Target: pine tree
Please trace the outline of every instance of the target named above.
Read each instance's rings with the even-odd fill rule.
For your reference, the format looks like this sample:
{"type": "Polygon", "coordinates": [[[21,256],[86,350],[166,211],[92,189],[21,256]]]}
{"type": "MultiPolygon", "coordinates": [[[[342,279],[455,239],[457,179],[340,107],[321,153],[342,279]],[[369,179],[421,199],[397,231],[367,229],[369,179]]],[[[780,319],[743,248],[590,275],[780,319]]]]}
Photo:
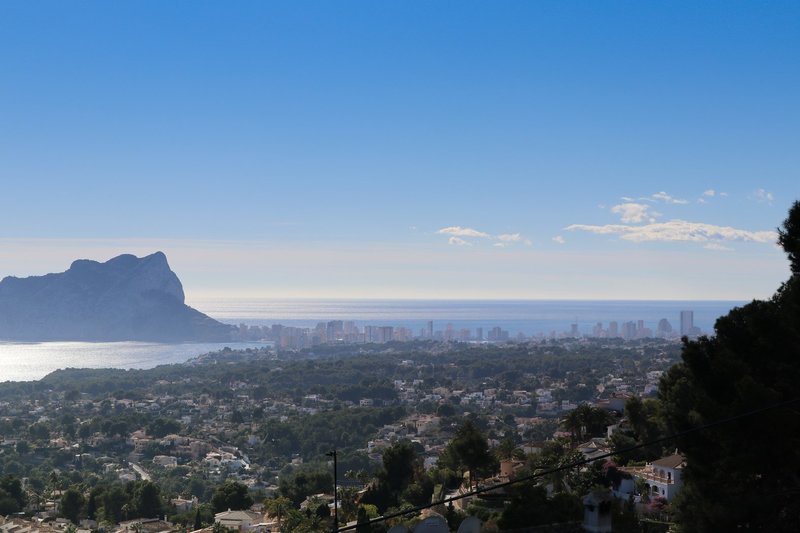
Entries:
{"type": "MultiPolygon", "coordinates": [[[[663,379],[659,394],[663,404],[665,421],[670,432],[677,432],[767,406],[797,399],[800,379],[800,202],[795,202],[778,237],[791,261],[791,276],[769,301],[754,301],[717,320],[713,337],[684,342],[682,362],[671,369],[663,379]]],[[[688,530],[702,532],[750,529],[769,531],[793,531],[800,522],[800,409],[800,404],[796,403],[685,436],[677,440],[678,449],[686,456],[685,483],[677,502],[679,520],[688,530]]]]}

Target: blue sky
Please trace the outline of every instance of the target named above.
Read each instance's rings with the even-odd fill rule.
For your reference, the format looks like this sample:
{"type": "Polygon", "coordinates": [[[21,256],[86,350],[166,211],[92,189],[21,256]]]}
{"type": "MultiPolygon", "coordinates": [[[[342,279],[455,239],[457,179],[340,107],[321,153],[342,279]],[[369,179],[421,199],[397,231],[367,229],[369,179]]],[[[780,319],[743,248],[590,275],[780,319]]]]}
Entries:
{"type": "Polygon", "coordinates": [[[0,275],[27,275],[64,270],[76,256],[104,260],[118,253],[164,251],[184,283],[188,300],[212,297],[620,298],[743,299],[768,297],[789,272],[772,234],[798,195],[800,120],[800,5],[794,2],[461,2],[0,2],[0,275]]]}

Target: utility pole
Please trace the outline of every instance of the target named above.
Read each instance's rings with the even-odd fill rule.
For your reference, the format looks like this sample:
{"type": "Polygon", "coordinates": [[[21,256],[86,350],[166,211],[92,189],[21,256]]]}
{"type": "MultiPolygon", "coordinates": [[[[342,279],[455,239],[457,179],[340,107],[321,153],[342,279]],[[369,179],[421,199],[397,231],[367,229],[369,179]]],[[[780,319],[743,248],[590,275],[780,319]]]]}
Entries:
{"type": "Polygon", "coordinates": [[[335,449],[325,454],[325,455],[333,458],[334,482],[334,524],[333,533],[338,533],[339,528],[338,527],[339,524],[338,519],[338,484],[337,461],[337,453],[335,449]]]}

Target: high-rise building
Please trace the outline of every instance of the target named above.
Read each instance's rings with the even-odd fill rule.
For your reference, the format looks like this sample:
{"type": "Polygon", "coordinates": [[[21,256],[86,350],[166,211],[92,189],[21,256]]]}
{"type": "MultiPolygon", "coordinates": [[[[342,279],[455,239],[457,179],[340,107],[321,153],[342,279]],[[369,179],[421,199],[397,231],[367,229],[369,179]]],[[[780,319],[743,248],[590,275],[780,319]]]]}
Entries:
{"type": "Polygon", "coordinates": [[[618,323],[615,321],[610,321],[609,324],[608,332],[608,336],[612,338],[615,338],[619,336],[618,323]]]}
{"type": "Polygon", "coordinates": [[[446,326],[445,333],[444,332],[445,340],[448,341],[453,340],[455,337],[454,327],[452,323],[448,323],[446,326]]]}
{"type": "Polygon", "coordinates": [[[633,321],[629,321],[622,324],[622,337],[627,340],[636,338],[637,334],[637,329],[636,325],[633,321]]]}
{"type": "Polygon", "coordinates": [[[488,341],[507,341],[509,338],[509,331],[503,330],[499,327],[493,327],[488,333],[488,341]]]}
{"type": "Polygon", "coordinates": [[[693,319],[693,311],[689,310],[685,310],[680,312],[680,330],[681,336],[687,336],[693,334],[694,330],[693,319]]]}
{"type": "Polygon", "coordinates": [[[389,342],[394,340],[394,328],[391,326],[379,326],[378,342],[383,343],[389,342]]]}

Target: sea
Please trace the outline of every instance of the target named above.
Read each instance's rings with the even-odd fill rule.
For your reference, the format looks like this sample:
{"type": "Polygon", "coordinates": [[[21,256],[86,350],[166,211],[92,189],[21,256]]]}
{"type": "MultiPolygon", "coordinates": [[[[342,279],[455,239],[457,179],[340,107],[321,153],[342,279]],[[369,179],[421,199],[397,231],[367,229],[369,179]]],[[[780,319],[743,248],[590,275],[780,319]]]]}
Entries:
{"type": "MultiPolygon", "coordinates": [[[[570,330],[575,323],[580,334],[589,334],[597,323],[606,329],[612,320],[621,325],[625,322],[642,320],[645,326],[655,331],[659,320],[665,317],[676,331],[680,328],[680,311],[693,311],[694,324],[707,334],[712,334],[715,320],[746,301],[719,301],[575,300],[418,300],[248,299],[218,298],[189,300],[188,304],[224,323],[269,326],[275,324],[298,327],[315,327],[318,323],[337,320],[352,321],[358,326],[391,326],[409,328],[416,336],[432,320],[434,332],[451,326],[454,330],[482,328],[485,337],[491,328],[498,327],[509,332],[511,339],[520,334],[527,336],[557,336],[570,330]]],[[[133,369],[151,368],[163,364],[181,363],[197,356],[224,348],[248,348],[265,346],[269,343],[189,343],[173,344],[134,342],[53,342],[25,343],[0,341],[0,381],[27,381],[40,379],[54,370],[65,368],[110,368],[133,369]]]]}

